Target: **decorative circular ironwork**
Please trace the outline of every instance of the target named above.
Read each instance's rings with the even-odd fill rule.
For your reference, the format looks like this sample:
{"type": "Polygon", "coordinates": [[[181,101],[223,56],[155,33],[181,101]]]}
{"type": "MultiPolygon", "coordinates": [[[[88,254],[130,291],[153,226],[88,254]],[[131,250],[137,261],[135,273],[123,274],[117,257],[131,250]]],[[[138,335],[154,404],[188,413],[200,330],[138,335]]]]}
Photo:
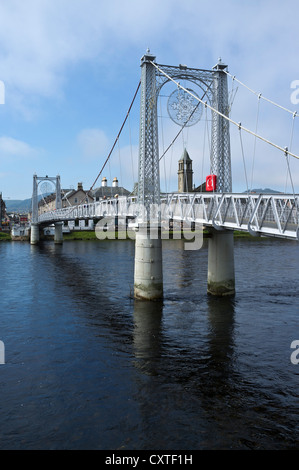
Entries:
{"type": "Polygon", "coordinates": [[[44,197],[52,193],[53,191],[53,183],[52,185],[50,181],[44,181],[40,186],[40,192],[43,197],[44,197]]]}
{"type": "Polygon", "coordinates": [[[202,103],[193,96],[199,97],[194,91],[190,89],[185,89],[192,93],[192,96],[186,91],[179,88],[170,94],[168,99],[167,106],[168,113],[170,117],[176,124],[180,125],[191,126],[196,124],[200,119],[202,115],[202,109],[203,111],[202,103]]]}

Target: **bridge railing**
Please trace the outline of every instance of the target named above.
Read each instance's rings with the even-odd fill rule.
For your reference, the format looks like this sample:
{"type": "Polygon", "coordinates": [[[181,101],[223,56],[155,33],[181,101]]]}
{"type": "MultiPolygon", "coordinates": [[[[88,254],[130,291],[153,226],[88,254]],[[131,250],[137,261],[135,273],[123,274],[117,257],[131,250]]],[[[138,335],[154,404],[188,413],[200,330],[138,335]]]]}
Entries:
{"type": "Polygon", "coordinates": [[[132,197],[120,197],[116,199],[109,199],[87,204],[83,204],[76,206],[72,206],[46,212],[39,215],[38,222],[43,224],[48,223],[52,223],[62,221],[81,219],[95,219],[104,217],[123,216],[130,216],[135,217],[136,215],[135,211],[136,205],[136,198],[132,197]]]}
{"type": "Polygon", "coordinates": [[[174,193],[165,197],[162,201],[165,206],[164,215],[177,220],[187,220],[197,222],[220,230],[224,228],[249,231],[252,235],[261,234],[265,234],[287,238],[297,238],[297,233],[299,225],[299,197],[292,195],[255,194],[207,193],[174,193]]]}
{"type": "MultiPolygon", "coordinates": [[[[298,235],[299,219],[299,196],[295,195],[281,194],[277,195],[269,194],[204,193],[203,193],[174,193],[161,196],[161,204],[158,209],[161,215],[161,220],[168,220],[192,222],[214,227],[219,230],[225,229],[249,231],[253,235],[262,234],[296,239],[298,235]]],[[[120,197],[116,199],[103,200],[89,204],[79,205],[48,212],[40,215],[38,221],[43,224],[78,219],[92,219],[96,220],[105,217],[121,217],[138,218],[142,210],[138,205],[136,197],[120,197]]]]}

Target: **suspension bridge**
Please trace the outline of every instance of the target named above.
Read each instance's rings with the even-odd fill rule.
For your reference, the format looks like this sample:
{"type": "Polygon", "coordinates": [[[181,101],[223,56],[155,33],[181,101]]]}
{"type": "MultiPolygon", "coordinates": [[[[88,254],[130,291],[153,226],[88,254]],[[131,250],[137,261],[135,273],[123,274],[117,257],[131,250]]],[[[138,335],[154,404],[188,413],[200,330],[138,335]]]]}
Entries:
{"type": "MultiPolygon", "coordinates": [[[[31,232],[31,244],[38,244],[40,228],[55,224],[55,243],[63,243],[62,223],[75,220],[92,220],[98,222],[104,219],[122,218],[131,223],[136,231],[135,253],[134,290],[136,298],[155,300],[163,297],[162,244],[161,231],[156,231],[154,236],[150,228],[153,223],[158,227],[170,221],[203,226],[209,230],[208,268],[207,291],[214,295],[234,295],[235,289],[233,231],[238,230],[249,232],[253,236],[264,236],[298,240],[299,230],[299,197],[295,192],[289,162],[290,158],[299,159],[298,155],[266,138],[231,118],[228,91],[228,76],[235,80],[221,60],[210,70],[190,68],[184,65],[172,66],[157,64],[154,56],[148,50],[141,60],[141,79],[127,114],[110,152],[88,193],[92,190],[106,165],[116,145],[140,88],[140,115],[138,181],[136,195],[97,201],[62,208],[60,176],[53,178],[33,176],[33,187],[31,232]],[[206,178],[205,191],[197,192],[189,188],[182,192],[160,192],[160,162],[164,155],[185,127],[197,121],[204,109],[211,112],[210,174],[206,178]],[[230,126],[234,126],[239,130],[243,160],[244,154],[241,134],[246,133],[272,147],[284,155],[288,174],[292,188],[292,193],[266,194],[252,194],[249,189],[247,174],[245,170],[247,191],[243,193],[232,193],[230,126]],[[159,157],[158,122],[157,100],[163,86],[173,82],[176,88],[169,98],[170,117],[180,126],[180,130],[166,151],[159,157]],[[56,209],[40,214],[38,210],[38,185],[45,180],[51,180],[56,186],[56,209]],[[201,96],[180,83],[195,83],[201,91],[201,96]]],[[[248,89],[257,95],[259,101],[265,99],[272,105],[279,107],[292,114],[294,123],[297,114],[248,89]]]]}

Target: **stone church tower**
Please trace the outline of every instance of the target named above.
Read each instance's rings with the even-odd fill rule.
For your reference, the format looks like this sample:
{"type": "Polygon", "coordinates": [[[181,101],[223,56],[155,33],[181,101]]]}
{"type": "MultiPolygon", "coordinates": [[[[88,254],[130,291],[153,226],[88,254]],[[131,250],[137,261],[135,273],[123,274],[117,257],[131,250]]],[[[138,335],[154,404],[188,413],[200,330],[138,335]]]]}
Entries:
{"type": "Polygon", "coordinates": [[[191,192],[193,189],[193,177],[192,162],[186,149],[185,148],[182,156],[178,163],[179,166],[178,171],[178,192],[182,193],[183,192],[191,192]]]}

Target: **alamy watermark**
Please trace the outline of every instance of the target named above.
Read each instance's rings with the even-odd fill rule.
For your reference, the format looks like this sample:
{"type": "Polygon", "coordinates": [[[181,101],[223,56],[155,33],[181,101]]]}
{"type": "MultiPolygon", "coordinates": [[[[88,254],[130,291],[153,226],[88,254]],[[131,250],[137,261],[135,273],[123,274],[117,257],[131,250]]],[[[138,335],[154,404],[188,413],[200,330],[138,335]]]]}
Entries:
{"type": "Polygon", "coordinates": [[[0,365],[3,364],[5,364],[5,349],[4,342],[0,340],[0,365]]]}
{"type": "Polygon", "coordinates": [[[202,248],[203,242],[203,227],[201,223],[194,223],[191,229],[190,225],[183,222],[180,227],[172,228],[166,226],[150,223],[149,225],[145,224],[137,224],[134,226],[127,225],[127,218],[118,218],[117,223],[109,217],[105,217],[96,224],[95,230],[96,236],[99,240],[110,239],[128,239],[136,240],[136,233],[139,232],[144,237],[154,240],[159,239],[166,240],[170,239],[179,240],[184,240],[184,250],[198,250],[202,248]]]}
{"type": "Polygon", "coordinates": [[[292,363],[292,364],[296,365],[299,364],[299,340],[293,340],[290,346],[292,350],[293,348],[294,350],[291,354],[290,359],[292,363]]]}
{"type": "Polygon", "coordinates": [[[4,82],[0,80],[0,105],[3,104],[4,106],[5,102],[5,87],[4,82]]]}
{"type": "Polygon", "coordinates": [[[291,83],[290,88],[295,90],[291,93],[291,95],[290,99],[292,104],[296,105],[299,104],[299,80],[293,80],[291,83]]]}
{"type": "MultiPolygon", "coordinates": [[[[148,238],[153,240],[160,239],[165,240],[172,239],[179,240],[181,239],[185,241],[184,246],[184,250],[198,250],[202,248],[203,242],[203,225],[201,222],[188,220],[188,217],[184,220],[174,221],[171,217],[167,218],[161,218],[161,214],[166,207],[152,204],[150,208],[150,216],[146,217],[147,211],[142,205],[138,205],[138,214],[134,222],[127,216],[106,215],[97,223],[95,229],[96,237],[101,240],[108,239],[124,239],[128,238],[134,240],[136,239],[136,234],[139,233],[142,238],[148,238]]],[[[191,207],[187,203],[184,207],[186,214],[191,207]]],[[[201,217],[197,212],[198,221],[201,217]]]]}

